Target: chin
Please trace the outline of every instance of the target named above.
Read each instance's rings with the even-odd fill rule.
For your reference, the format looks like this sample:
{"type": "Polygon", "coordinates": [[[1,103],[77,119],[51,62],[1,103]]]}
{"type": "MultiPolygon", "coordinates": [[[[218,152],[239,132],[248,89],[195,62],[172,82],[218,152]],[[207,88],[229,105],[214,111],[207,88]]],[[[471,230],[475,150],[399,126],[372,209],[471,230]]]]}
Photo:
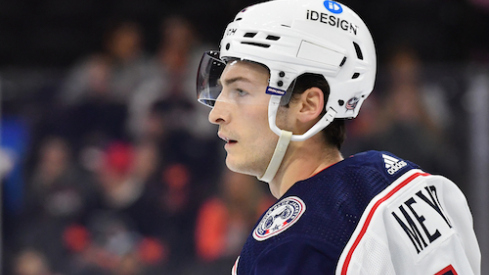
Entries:
{"type": "Polygon", "coordinates": [[[243,163],[234,159],[233,159],[228,155],[226,159],[226,165],[228,168],[230,170],[237,173],[249,175],[259,177],[261,174],[258,173],[248,165],[245,163],[243,163]]]}
{"type": "Polygon", "coordinates": [[[238,165],[240,164],[235,160],[233,159],[228,155],[226,158],[226,165],[228,168],[230,170],[237,173],[244,173],[243,170],[242,165],[238,165]]]}

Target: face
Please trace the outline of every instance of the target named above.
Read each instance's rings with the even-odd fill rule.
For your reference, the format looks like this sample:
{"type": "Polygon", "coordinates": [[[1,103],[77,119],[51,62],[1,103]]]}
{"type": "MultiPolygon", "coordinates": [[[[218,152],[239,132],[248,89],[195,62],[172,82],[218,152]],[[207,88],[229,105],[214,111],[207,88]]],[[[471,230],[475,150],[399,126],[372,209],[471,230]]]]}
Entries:
{"type": "Polygon", "coordinates": [[[259,177],[263,175],[273,154],[278,138],[270,129],[268,125],[268,104],[270,96],[265,93],[268,83],[269,75],[268,70],[261,66],[250,62],[239,61],[229,63],[219,79],[223,88],[209,116],[210,122],[219,125],[218,136],[226,142],[225,149],[227,151],[226,164],[230,170],[259,177]]]}

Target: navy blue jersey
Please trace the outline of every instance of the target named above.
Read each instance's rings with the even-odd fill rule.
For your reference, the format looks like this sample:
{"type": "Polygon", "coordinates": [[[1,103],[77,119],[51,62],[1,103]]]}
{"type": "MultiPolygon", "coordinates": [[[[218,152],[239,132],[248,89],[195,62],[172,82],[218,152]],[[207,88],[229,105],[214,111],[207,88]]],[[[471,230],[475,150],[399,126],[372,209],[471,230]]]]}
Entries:
{"type": "MultiPolygon", "coordinates": [[[[260,219],[245,244],[232,272],[240,275],[249,274],[335,274],[341,255],[347,253],[346,247],[351,250],[349,255],[343,256],[342,261],[349,264],[352,259],[352,245],[355,249],[368,226],[372,217],[366,217],[366,208],[373,214],[382,201],[391,197],[377,198],[403,175],[411,171],[420,171],[416,175],[428,175],[421,171],[417,165],[386,152],[368,151],[350,157],[327,168],[308,179],[295,183],[260,219]],[[381,200],[377,205],[371,206],[374,200],[381,200]],[[352,240],[353,234],[357,241],[352,240]],[[354,235],[355,230],[360,231],[354,235]]],[[[419,257],[419,247],[417,254],[410,240],[416,245],[416,241],[424,240],[422,234],[415,231],[417,225],[408,223],[399,211],[392,211],[394,215],[384,215],[394,220],[398,216],[399,232],[407,241],[403,243],[414,257],[419,257]],[[402,224],[407,224],[404,229],[402,224]]],[[[415,177],[412,176],[408,179],[402,179],[402,186],[390,192],[390,196],[398,189],[410,183],[415,177]]],[[[433,209],[436,201],[427,199],[433,209]]],[[[342,274],[346,274],[347,267],[345,267],[342,274]]]]}

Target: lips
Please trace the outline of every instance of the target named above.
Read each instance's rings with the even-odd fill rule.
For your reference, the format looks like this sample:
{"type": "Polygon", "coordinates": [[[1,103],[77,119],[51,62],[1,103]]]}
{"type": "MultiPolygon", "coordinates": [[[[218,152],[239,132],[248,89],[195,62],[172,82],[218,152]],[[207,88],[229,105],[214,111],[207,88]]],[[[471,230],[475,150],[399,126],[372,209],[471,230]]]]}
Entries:
{"type": "Polygon", "coordinates": [[[237,140],[233,139],[232,139],[221,133],[218,133],[219,138],[223,140],[228,144],[233,144],[237,143],[237,140]]]}

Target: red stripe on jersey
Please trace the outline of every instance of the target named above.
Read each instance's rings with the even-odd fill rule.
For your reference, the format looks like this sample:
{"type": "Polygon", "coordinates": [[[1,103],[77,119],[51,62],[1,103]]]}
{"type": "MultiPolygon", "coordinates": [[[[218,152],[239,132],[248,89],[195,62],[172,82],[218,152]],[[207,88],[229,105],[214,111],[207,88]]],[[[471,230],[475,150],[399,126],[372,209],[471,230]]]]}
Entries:
{"type": "Polygon", "coordinates": [[[448,275],[446,274],[458,275],[456,271],[455,270],[452,265],[450,265],[448,266],[442,270],[435,274],[436,275],[448,275]]]}
{"type": "Polygon", "coordinates": [[[417,172],[410,176],[398,185],[386,195],[378,200],[373,206],[368,215],[364,224],[359,234],[355,240],[346,257],[344,264],[342,268],[341,275],[346,275],[353,253],[356,248],[363,237],[367,229],[376,210],[382,203],[391,197],[402,188],[416,178],[420,176],[426,176],[431,175],[427,173],[417,172]]]}
{"type": "Polygon", "coordinates": [[[237,275],[237,268],[240,256],[238,256],[232,269],[232,275],[237,275]]]}

